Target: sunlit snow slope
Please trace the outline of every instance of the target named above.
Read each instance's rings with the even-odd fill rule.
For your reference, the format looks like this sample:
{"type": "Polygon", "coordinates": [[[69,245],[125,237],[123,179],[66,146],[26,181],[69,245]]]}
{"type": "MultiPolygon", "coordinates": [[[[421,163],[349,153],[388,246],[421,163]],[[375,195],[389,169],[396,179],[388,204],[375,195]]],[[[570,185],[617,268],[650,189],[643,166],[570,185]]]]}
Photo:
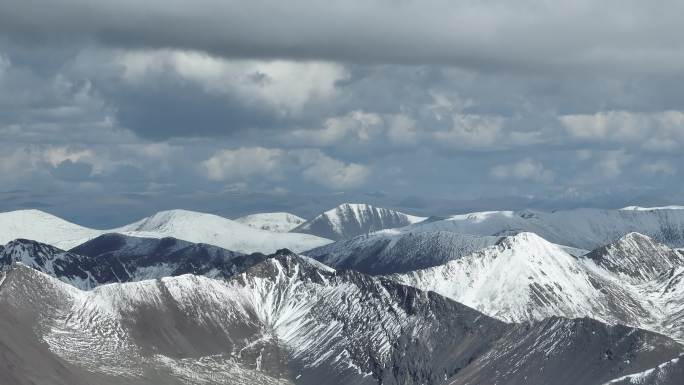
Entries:
{"type": "Polygon", "coordinates": [[[246,253],[259,252],[270,254],[281,248],[286,248],[296,252],[306,250],[329,243],[330,240],[307,234],[287,233],[277,233],[257,229],[219,216],[183,210],[173,210],[169,211],[163,211],[134,223],[111,231],[142,237],[171,237],[197,243],[207,243],[231,250],[246,253]]]}
{"type": "Polygon", "coordinates": [[[293,214],[281,212],[275,212],[273,213],[258,213],[245,216],[235,219],[236,222],[244,224],[254,228],[268,231],[286,233],[307,221],[306,220],[293,214]]]}
{"type": "Polygon", "coordinates": [[[39,210],[20,210],[0,213],[0,244],[4,244],[18,238],[22,238],[29,239],[59,247],[63,249],[67,249],[95,236],[99,235],[101,231],[80,226],[39,210]]]}
{"type": "Polygon", "coordinates": [[[517,322],[543,319],[550,316],[577,317],[589,317],[611,323],[620,323],[654,330],[680,339],[684,338],[684,284],[677,274],[684,269],[684,259],[681,254],[642,235],[631,233],[610,245],[596,250],[583,257],[572,256],[560,247],[532,233],[522,233],[502,239],[496,245],[435,267],[392,276],[400,282],[439,293],[499,319],[517,322]]]}
{"type": "Polygon", "coordinates": [[[270,254],[281,248],[287,248],[296,251],[302,251],[330,243],[330,240],[307,234],[276,233],[258,229],[215,215],[183,210],[164,211],[129,225],[109,230],[95,230],[73,224],[38,210],[23,210],[4,213],[0,213],[0,243],[5,243],[18,238],[34,240],[64,249],[69,249],[105,233],[123,233],[131,236],[156,238],[171,237],[195,243],[205,243],[244,253],[260,252],[270,254]]]}
{"type": "Polygon", "coordinates": [[[671,247],[684,247],[684,210],[678,209],[613,210],[593,209],[575,209],[562,211],[546,212],[530,210],[518,211],[498,211],[473,213],[452,216],[443,220],[414,225],[415,230],[426,231],[447,231],[465,234],[482,235],[511,235],[521,232],[533,232],[553,243],[589,250],[608,244],[631,232],[637,232],[648,236],[671,247]]]}
{"type": "Polygon", "coordinates": [[[295,232],[311,234],[334,240],[345,239],[379,230],[402,227],[423,221],[428,218],[414,216],[388,209],[376,207],[365,204],[358,204],[346,203],[320,214],[291,231],[295,232]]]}

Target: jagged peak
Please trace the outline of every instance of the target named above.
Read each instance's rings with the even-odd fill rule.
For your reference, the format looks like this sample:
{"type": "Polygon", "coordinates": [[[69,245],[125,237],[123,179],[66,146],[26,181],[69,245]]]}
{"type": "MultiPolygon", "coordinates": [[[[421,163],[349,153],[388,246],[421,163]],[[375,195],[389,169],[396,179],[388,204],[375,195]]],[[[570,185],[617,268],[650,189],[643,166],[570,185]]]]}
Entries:
{"type": "Polygon", "coordinates": [[[622,275],[635,282],[654,279],[671,268],[684,265],[684,258],[679,252],[666,246],[643,234],[636,232],[630,232],[609,244],[594,250],[585,255],[585,259],[591,261],[602,269],[614,274],[622,275]]]}
{"type": "Polygon", "coordinates": [[[637,232],[629,232],[623,236],[618,239],[615,243],[619,243],[624,241],[637,240],[644,240],[659,244],[661,243],[657,242],[650,237],[641,233],[637,232]]]}
{"type": "Polygon", "coordinates": [[[395,214],[424,219],[426,218],[421,217],[417,217],[404,213],[400,211],[388,208],[374,206],[366,203],[357,203],[345,202],[337,206],[326,211],[319,215],[325,215],[329,216],[334,215],[341,211],[350,210],[356,214],[356,215],[360,215],[362,212],[371,211],[383,213],[395,213],[395,214]]]}
{"type": "Polygon", "coordinates": [[[51,253],[65,253],[66,251],[51,245],[37,241],[29,239],[21,238],[17,238],[6,243],[3,248],[5,249],[0,252],[7,254],[12,252],[18,249],[26,251],[37,250],[43,250],[47,251],[51,253]]]}
{"type": "Polygon", "coordinates": [[[321,263],[310,258],[296,254],[287,249],[280,249],[275,253],[264,257],[265,259],[244,270],[241,274],[233,277],[233,279],[244,279],[252,277],[266,278],[275,282],[280,280],[281,278],[286,277],[290,280],[297,280],[306,279],[322,283],[328,278],[335,276],[338,273],[333,269],[321,263]]]}
{"type": "MultiPolygon", "coordinates": [[[[38,287],[42,290],[59,298],[64,294],[81,292],[81,290],[50,275],[40,271],[25,264],[20,261],[14,261],[9,265],[4,267],[4,271],[0,280],[0,291],[15,284],[24,290],[28,284],[29,287],[38,287]]],[[[30,293],[36,290],[29,290],[30,293]]]]}
{"type": "Polygon", "coordinates": [[[616,240],[604,246],[598,248],[590,252],[587,256],[593,259],[600,258],[607,254],[621,251],[630,252],[650,252],[656,249],[666,252],[674,252],[674,250],[648,236],[638,232],[629,232],[616,240]]]}

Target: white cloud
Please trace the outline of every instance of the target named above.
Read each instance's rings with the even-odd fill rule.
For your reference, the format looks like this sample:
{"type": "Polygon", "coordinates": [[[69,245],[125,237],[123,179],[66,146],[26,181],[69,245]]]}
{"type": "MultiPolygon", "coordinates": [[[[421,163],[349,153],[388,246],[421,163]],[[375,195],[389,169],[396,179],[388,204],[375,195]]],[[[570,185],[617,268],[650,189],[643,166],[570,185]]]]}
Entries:
{"type": "Polygon", "coordinates": [[[366,181],[370,174],[369,168],[363,165],[356,163],[345,163],[341,161],[327,156],[319,151],[313,151],[302,155],[300,158],[307,165],[302,172],[305,178],[313,182],[325,185],[334,189],[341,189],[358,187],[366,181]]]}
{"type": "Polygon", "coordinates": [[[434,137],[439,141],[443,141],[453,146],[461,148],[481,148],[505,146],[509,143],[504,142],[503,125],[504,119],[497,116],[493,116],[469,114],[452,114],[453,124],[449,130],[435,132],[434,137]]]}
{"type": "Polygon", "coordinates": [[[595,168],[598,171],[599,175],[605,178],[617,178],[623,173],[623,167],[633,158],[623,150],[616,150],[614,151],[607,151],[600,155],[596,161],[595,168]]]}
{"type": "Polygon", "coordinates": [[[405,115],[400,114],[393,117],[390,123],[387,131],[387,135],[391,142],[395,144],[402,145],[413,144],[417,141],[419,134],[418,130],[416,126],[416,121],[405,115]]]}
{"type": "Polygon", "coordinates": [[[133,83],[144,81],[149,76],[165,71],[172,71],[182,78],[200,86],[207,92],[222,94],[237,94],[242,99],[254,102],[267,102],[283,114],[299,114],[308,102],[326,100],[332,97],[336,92],[335,84],[348,76],[346,69],[341,64],[318,61],[292,61],[278,60],[270,61],[248,60],[229,60],[198,52],[174,50],[155,50],[153,51],[127,51],[119,54],[118,59],[124,69],[123,76],[124,80],[133,83]]]}
{"type": "Polygon", "coordinates": [[[218,181],[253,176],[264,176],[273,177],[278,176],[281,169],[285,152],[279,149],[274,149],[259,147],[244,147],[233,150],[224,150],[220,151],[203,163],[206,173],[209,179],[218,181]]]}
{"type": "Polygon", "coordinates": [[[312,149],[301,149],[287,150],[259,147],[243,147],[233,150],[226,149],[218,152],[213,156],[202,163],[206,175],[209,179],[217,181],[231,181],[255,177],[261,177],[269,179],[281,179],[285,173],[298,173],[308,180],[334,189],[353,188],[362,185],[371,173],[368,167],[357,163],[347,163],[330,157],[318,150],[312,149]]]}
{"type": "Polygon", "coordinates": [[[91,160],[96,157],[93,151],[89,149],[83,150],[77,150],[71,149],[67,147],[50,147],[45,150],[44,155],[45,159],[54,167],[67,160],[74,162],[78,162],[86,159],[91,160]]]}
{"type": "Polygon", "coordinates": [[[527,158],[514,163],[497,165],[490,170],[490,175],[498,179],[532,180],[533,181],[546,183],[552,181],[554,177],[554,173],[550,170],[546,169],[542,163],[531,158],[527,158]]]}
{"type": "Polygon", "coordinates": [[[342,141],[348,140],[358,143],[368,143],[373,139],[381,135],[384,129],[383,127],[384,121],[383,117],[378,114],[361,111],[353,111],[345,115],[328,118],[321,129],[299,129],[287,134],[297,141],[297,142],[316,146],[328,146],[337,144],[342,141]]]}
{"type": "Polygon", "coordinates": [[[559,117],[569,135],[576,139],[597,142],[607,142],[638,146],[646,150],[659,151],[668,151],[680,148],[684,141],[684,112],[671,110],[652,113],[642,113],[626,111],[606,111],[592,114],[567,115],[559,117]]]}

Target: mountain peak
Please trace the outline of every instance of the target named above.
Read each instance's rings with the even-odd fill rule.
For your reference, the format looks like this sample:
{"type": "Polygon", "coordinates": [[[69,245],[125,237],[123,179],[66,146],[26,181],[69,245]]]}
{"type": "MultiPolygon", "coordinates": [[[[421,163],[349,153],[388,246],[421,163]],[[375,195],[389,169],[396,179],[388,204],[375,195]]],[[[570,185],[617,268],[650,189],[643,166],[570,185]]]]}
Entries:
{"type": "Polygon", "coordinates": [[[615,274],[620,275],[634,283],[646,281],[654,279],[664,272],[672,268],[684,264],[684,257],[681,253],[662,244],[645,235],[635,232],[630,232],[612,243],[589,252],[585,257],[601,268],[615,274]]]}
{"type": "Polygon", "coordinates": [[[550,242],[533,232],[521,232],[516,234],[503,237],[498,241],[496,245],[504,249],[513,249],[530,252],[540,251],[544,252],[550,249],[556,249],[561,250],[560,247],[550,242]]]}
{"type": "Polygon", "coordinates": [[[270,213],[260,213],[252,214],[235,219],[235,221],[257,229],[283,233],[288,232],[305,222],[306,220],[293,214],[284,212],[274,212],[270,213]]]}
{"type": "Polygon", "coordinates": [[[71,247],[98,234],[98,230],[90,229],[67,221],[49,213],[35,209],[27,209],[0,213],[0,245],[16,239],[29,239],[66,249],[71,247]]]}
{"type": "Polygon", "coordinates": [[[414,216],[390,209],[375,207],[368,204],[356,203],[344,203],[334,208],[326,211],[297,227],[292,232],[308,233],[335,240],[347,239],[355,236],[392,228],[402,227],[423,221],[428,218],[414,216]]]}
{"type": "Polygon", "coordinates": [[[172,237],[195,243],[204,243],[243,253],[261,252],[265,254],[270,254],[281,248],[286,247],[297,252],[314,248],[329,243],[330,240],[306,234],[280,233],[257,229],[235,221],[217,215],[184,210],[169,210],[160,212],[129,225],[119,228],[112,231],[141,236],[158,237],[172,237]]]}

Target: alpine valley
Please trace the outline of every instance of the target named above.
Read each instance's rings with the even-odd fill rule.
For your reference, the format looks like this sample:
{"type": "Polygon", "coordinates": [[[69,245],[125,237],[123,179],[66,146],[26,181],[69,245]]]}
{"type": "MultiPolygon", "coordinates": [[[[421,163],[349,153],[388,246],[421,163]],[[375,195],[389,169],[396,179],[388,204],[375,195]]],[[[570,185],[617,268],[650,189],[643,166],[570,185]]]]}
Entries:
{"type": "Polygon", "coordinates": [[[676,206],[653,208],[629,207],[618,210],[580,209],[561,211],[502,211],[423,217],[365,204],[345,203],[308,219],[289,213],[255,213],[235,219],[184,210],[164,211],[114,229],[90,229],[35,209],[0,213],[0,384],[28,385],[291,384],[370,385],[594,385],[615,384],[680,385],[684,383],[684,225],[684,208],[676,206]]]}

